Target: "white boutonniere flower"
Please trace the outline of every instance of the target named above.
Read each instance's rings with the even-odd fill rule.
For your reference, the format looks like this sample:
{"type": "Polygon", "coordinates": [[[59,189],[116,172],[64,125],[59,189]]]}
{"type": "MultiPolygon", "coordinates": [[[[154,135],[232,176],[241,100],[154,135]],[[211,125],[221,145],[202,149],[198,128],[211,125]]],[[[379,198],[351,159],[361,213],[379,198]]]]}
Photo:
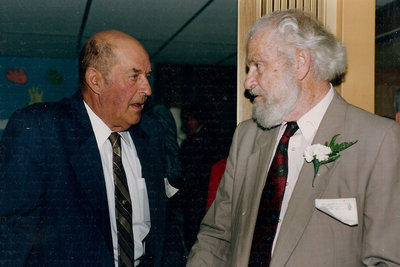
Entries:
{"type": "Polygon", "coordinates": [[[354,144],[358,142],[358,140],[350,142],[345,142],[338,144],[334,144],[339,134],[338,134],[332,137],[330,143],[327,142],[323,145],[319,144],[315,144],[307,147],[304,153],[304,157],[307,163],[313,162],[314,168],[314,175],[312,185],[314,188],[314,182],[319,169],[320,165],[326,164],[334,161],[340,157],[339,152],[346,149],[354,144]]]}

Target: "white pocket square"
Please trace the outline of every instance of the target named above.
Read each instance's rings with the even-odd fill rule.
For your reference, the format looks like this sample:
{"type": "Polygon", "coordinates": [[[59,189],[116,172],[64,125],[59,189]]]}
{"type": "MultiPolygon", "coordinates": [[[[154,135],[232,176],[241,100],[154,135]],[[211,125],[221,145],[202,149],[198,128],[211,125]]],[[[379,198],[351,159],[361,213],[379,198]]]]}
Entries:
{"type": "Polygon", "coordinates": [[[171,185],[168,180],[166,176],[164,179],[164,181],[165,189],[167,197],[170,198],[174,195],[180,190],[176,188],[171,185]]]}
{"type": "Polygon", "coordinates": [[[331,216],[345,224],[353,226],[358,224],[357,206],[355,198],[341,198],[337,199],[315,199],[315,207],[319,210],[331,216]]]}

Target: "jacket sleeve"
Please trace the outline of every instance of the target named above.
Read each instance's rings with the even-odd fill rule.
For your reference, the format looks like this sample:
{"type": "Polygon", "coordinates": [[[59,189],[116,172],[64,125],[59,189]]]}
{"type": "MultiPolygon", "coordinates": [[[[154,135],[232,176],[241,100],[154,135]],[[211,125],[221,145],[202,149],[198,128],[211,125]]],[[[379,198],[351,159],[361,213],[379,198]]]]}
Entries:
{"type": "Polygon", "coordinates": [[[400,266],[400,173],[400,128],[397,123],[393,123],[392,127],[385,132],[381,144],[375,144],[379,149],[369,180],[367,189],[365,195],[364,220],[363,235],[364,239],[363,243],[362,260],[364,266],[400,266]]]}
{"type": "Polygon", "coordinates": [[[22,112],[16,112],[10,119],[3,135],[0,146],[0,241],[0,265],[9,266],[22,266],[27,258],[36,237],[36,228],[40,223],[40,214],[38,208],[44,184],[41,182],[42,178],[40,170],[40,164],[42,155],[41,150],[33,140],[35,137],[32,126],[25,118],[22,112]]]}

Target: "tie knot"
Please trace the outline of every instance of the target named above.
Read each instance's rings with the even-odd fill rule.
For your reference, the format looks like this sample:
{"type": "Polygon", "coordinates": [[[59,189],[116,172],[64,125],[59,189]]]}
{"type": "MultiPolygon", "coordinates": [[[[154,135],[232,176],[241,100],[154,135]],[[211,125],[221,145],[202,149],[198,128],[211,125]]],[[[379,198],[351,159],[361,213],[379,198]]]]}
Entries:
{"type": "Polygon", "coordinates": [[[297,124],[297,122],[288,122],[287,125],[286,129],[283,135],[284,136],[289,137],[289,138],[294,135],[294,134],[298,129],[299,128],[297,124]]]}
{"type": "Polygon", "coordinates": [[[109,137],[110,141],[111,141],[112,147],[115,147],[116,144],[119,148],[120,144],[120,135],[116,132],[112,132],[109,137]]]}

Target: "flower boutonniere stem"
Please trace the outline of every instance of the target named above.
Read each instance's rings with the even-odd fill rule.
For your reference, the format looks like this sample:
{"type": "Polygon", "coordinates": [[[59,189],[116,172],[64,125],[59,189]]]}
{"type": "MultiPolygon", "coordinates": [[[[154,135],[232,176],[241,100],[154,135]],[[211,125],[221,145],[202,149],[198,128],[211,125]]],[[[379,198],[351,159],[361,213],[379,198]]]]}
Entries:
{"type": "Polygon", "coordinates": [[[310,163],[313,162],[314,168],[314,176],[312,181],[312,185],[314,188],[314,182],[318,172],[320,166],[334,161],[340,157],[339,152],[344,150],[358,142],[358,140],[352,141],[351,142],[335,143],[337,138],[341,134],[336,134],[338,135],[333,136],[330,142],[327,142],[323,145],[319,144],[315,144],[307,147],[304,153],[305,160],[310,163]]]}

